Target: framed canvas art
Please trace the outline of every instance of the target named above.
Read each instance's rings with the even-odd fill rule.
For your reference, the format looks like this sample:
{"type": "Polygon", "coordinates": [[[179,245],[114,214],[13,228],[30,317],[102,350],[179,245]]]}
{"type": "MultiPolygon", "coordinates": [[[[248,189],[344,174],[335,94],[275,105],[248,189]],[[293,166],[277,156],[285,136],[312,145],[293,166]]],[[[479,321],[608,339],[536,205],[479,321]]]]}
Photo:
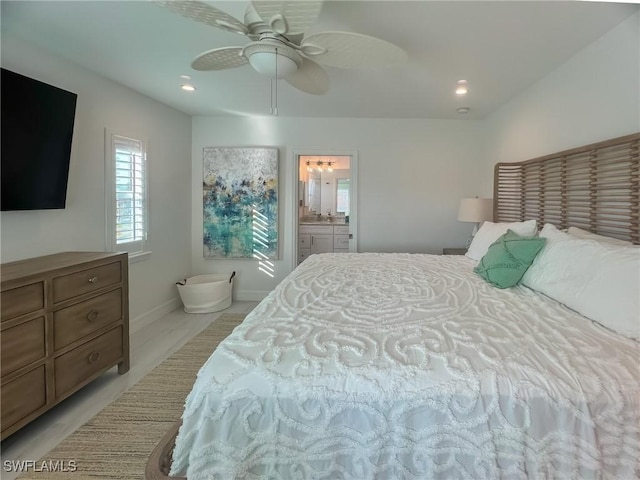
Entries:
{"type": "Polygon", "coordinates": [[[271,147],[204,147],[203,152],[203,232],[204,258],[254,258],[259,260],[278,259],[278,149],[271,147]]]}

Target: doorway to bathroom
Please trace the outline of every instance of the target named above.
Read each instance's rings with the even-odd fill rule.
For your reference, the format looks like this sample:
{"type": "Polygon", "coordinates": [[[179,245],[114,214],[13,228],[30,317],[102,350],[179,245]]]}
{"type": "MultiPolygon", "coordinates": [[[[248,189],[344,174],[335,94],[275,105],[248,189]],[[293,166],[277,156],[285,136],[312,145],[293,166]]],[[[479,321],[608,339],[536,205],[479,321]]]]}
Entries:
{"type": "Polygon", "coordinates": [[[320,253],[344,253],[357,251],[357,156],[354,152],[326,153],[294,151],[297,167],[294,240],[294,267],[313,254],[320,253]]]}

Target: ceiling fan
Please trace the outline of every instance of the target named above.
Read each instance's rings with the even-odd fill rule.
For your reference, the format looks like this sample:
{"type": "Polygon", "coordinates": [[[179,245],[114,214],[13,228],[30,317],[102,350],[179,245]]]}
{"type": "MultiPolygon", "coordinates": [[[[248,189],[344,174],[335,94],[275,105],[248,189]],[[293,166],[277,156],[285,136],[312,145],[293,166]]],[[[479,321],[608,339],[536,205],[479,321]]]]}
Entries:
{"type": "Polygon", "coordinates": [[[344,68],[371,68],[388,66],[405,61],[407,57],[402,49],[382,39],[352,32],[323,32],[305,36],[305,32],[318,19],[323,1],[274,1],[254,0],[248,4],[244,17],[244,23],[223,11],[199,0],[156,0],[155,2],[178,14],[196,21],[248,37],[251,42],[241,47],[222,47],[203,52],[190,63],[193,69],[201,71],[223,70],[242,66],[248,63],[258,72],[273,78],[281,78],[303,92],[319,95],[326,93],[329,88],[329,77],[321,65],[344,68]]]}

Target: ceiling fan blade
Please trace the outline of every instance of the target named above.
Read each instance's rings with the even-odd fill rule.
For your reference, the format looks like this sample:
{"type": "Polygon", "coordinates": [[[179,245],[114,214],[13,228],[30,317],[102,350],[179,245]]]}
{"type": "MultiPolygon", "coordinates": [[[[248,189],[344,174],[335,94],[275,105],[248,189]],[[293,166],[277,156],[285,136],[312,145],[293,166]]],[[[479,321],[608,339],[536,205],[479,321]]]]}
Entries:
{"type": "Polygon", "coordinates": [[[303,64],[294,74],[286,78],[286,80],[289,84],[302,91],[310,94],[319,95],[325,94],[329,89],[330,80],[327,74],[323,68],[315,62],[307,58],[303,58],[303,64]]]}
{"type": "Polygon", "coordinates": [[[192,61],[191,66],[193,69],[201,71],[208,71],[228,69],[238,67],[248,63],[248,59],[241,55],[242,47],[224,47],[211,50],[202,53],[192,61]]]}
{"type": "Polygon", "coordinates": [[[173,12],[201,23],[244,35],[248,35],[248,29],[241,21],[219,9],[213,7],[205,3],[195,0],[154,0],[154,2],[169,9],[173,12]]]}
{"type": "Polygon", "coordinates": [[[314,24],[318,17],[323,3],[322,1],[283,1],[253,0],[252,4],[258,14],[272,29],[276,33],[284,35],[294,35],[304,33],[310,26],[314,24]]]}
{"type": "Polygon", "coordinates": [[[322,32],[308,36],[304,39],[301,45],[303,53],[311,57],[316,61],[324,65],[343,68],[369,68],[386,67],[406,61],[408,55],[402,49],[391,43],[378,38],[351,32],[322,32]]]}

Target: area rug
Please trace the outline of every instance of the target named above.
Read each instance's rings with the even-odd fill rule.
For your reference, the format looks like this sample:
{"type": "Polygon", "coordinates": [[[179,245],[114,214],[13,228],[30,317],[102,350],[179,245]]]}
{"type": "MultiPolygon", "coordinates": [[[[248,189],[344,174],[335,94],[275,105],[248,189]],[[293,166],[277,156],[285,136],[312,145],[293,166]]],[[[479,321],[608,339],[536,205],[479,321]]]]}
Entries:
{"type": "Polygon", "coordinates": [[[185,399],[192,387],[197,372],[220,342],[245,318],[243,314],[223,314],[208,327],[192,339],[84,425],[64,440],[41,460],[37,462],[39,466],[58,465],[57,472],[39,470],[23,474],[19,479],[43,480],[48,479],[106,479],[110,480],[125,479],[144,479],[145,466],[152,451],[166,432],[181,416],[185,399]]]}

